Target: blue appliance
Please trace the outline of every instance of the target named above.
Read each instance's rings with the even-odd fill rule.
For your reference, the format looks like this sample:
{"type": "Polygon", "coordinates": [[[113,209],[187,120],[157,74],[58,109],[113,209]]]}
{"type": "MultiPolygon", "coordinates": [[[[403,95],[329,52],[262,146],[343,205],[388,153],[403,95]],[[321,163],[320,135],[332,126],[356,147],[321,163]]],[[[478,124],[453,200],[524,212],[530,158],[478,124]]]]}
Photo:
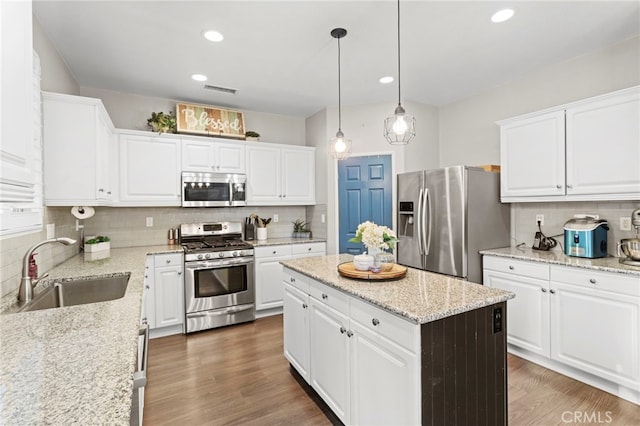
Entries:
{"type": "Polygon", "coordinates": [[[599,219],[595,216],[577,215],[565,223],[564,228],[564,253],[569,256],[588,258],[598,258],[607,256],[607,232],[609,229],[607,221],[599,219]]]}

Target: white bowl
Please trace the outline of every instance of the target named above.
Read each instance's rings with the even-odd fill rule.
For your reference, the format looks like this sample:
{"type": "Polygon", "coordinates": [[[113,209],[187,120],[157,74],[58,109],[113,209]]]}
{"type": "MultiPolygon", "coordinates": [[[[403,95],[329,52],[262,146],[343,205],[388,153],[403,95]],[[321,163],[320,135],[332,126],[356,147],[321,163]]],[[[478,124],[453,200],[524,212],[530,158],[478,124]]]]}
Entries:
{"type": "Polygon", "coordinates": [[[357,270],[364,271],[368,271],[370,267],[372,267],[374,263],[374,257],[370,255],[356,255],[353,260],[354,266],[357,270]]]}

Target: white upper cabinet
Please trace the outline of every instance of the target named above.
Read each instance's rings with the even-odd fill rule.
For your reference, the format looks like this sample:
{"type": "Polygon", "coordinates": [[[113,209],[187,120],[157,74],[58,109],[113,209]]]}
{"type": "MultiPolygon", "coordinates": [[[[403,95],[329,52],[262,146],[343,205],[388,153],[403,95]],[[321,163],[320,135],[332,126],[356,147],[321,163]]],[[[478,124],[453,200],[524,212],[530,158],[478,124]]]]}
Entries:
{"type": "Polygon", "coordinates": [[[180,139],[170,135],[161,135],[147,132],[119,131],[120,135],[120,190],[118,206],[181,206],[181,190],[180,186],[181,170],[181,156],[180,139]]]}
{"type": "Polygon", "coordinates": [[[308,147],[296,147],[284,145],[266,144],[251,144],[246,147],[247,170],[247,205],[306,205],[315,203],[315,149],[308,147]]]}
{"type": "Polygon", "coordinates": [[[193,139],[182,137],[182,171],[201,172],[230,173],[245,173],[245,147],[243,141],[231,142],[225,141],[220,139],[212,138],[204,140],[193,139]]]}
{"type": "Polygon", "coordinates": [[[640,87],[633,87],[624,90],[565,105],[545,111],[500,121],[501,135],[501,201],[506,202],[617,200],[640,200],[640,87]]]}
{"type": "Polygon", "coordinates": [[[112,155],[111,151],[116,149],[112,123],[100,99],[43,92],[44,154],[44,192],[45,204],[62,206],[77,205],[110,205],[113,199],[114,189],[112,176],[110,168],[112,155]]]}

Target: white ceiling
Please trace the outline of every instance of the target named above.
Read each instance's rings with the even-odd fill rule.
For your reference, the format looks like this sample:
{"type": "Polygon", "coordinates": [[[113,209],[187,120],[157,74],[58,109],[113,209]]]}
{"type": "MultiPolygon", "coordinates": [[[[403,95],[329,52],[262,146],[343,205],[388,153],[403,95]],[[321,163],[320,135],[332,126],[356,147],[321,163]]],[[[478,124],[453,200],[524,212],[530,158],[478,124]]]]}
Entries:
{"type": "MultiPolygon", "coordinates": [[[[349,33],[341,40],[342,62],[342,105],[397,101],[397,82],[384,86],[377,81],[382,75],[397,75],[396,2],[392,1],[157,1],[34,1],[33,9],[37,19],[66,62],[80,86],[249,110],[306,117],[328,106],[337,106],[337,41],[329,35],[334,27],[344,27],[349,33]],[[238,89],[235,95],[207,91],[190,77],[194,72],[209,76],[208,84],[238,89]],[[208,42],[200,34],[205,29],[216,29],[225,35],[223,43],[208,42]]],[[[479,1],[418,1],[402,0],[401,7],[402,100],[441,105],[465,98],[516,79],[534,70],[581,55],[640,34],[640,1],[526,1],[491,2],[479,1]],[[507,5],[514,8],[517,14],[506,23],[492,24],[489,19],[492,13],[507,5]]]]}

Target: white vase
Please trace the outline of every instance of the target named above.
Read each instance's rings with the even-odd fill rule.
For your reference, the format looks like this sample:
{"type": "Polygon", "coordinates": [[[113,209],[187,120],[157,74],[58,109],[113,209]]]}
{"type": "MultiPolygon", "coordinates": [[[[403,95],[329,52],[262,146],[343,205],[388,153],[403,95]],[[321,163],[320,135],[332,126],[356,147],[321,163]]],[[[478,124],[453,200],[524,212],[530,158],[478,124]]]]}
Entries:
{"type": "Polygon", "coordinates": [[[256,227],[257,235],[257,240],[266,240],[267,238],[267,228],[265,227],[261,227],[263,228],[258,227],[257,229],[256,227]]]}
{"type": "Polygon", "coordinates": [[[374,257],[381,252],[381,249],[377,248],[367,248],[367,254],[368,254],[374,257]]]}

